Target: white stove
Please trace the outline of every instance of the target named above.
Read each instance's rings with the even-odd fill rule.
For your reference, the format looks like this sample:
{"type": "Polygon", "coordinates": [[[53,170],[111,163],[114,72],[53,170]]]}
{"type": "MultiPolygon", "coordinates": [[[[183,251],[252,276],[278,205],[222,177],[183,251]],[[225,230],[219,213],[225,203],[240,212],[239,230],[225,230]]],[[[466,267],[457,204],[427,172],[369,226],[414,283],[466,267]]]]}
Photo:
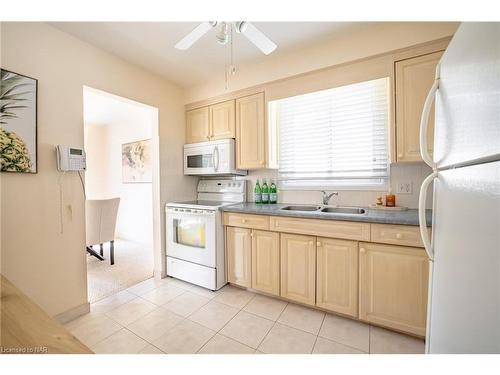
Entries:
{"type": "Polygon", "coordinates": [[[219,208],[223,206],[246,201],[246,184],[244,180],[199,180],[197,200],[191,201],[167,203],[166,208],[167,275],[187,281],[216,291],[226,284],[224,249],[224,238],[222,218],[219,208]]]}

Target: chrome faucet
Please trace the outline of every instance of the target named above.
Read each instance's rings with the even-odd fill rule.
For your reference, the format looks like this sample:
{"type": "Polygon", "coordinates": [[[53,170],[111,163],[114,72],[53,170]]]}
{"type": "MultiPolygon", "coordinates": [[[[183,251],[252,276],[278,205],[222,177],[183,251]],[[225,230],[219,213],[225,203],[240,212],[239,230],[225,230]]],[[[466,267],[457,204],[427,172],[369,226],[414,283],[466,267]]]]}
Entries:
{"type": "Polygon", "coordinates": [[[323,205],[328,205],[330,200],[333,195],[338,196],[338,192],[333,192],[329,194],[328,195],[326,191],[321,191],[323,195],[323,205]]]}

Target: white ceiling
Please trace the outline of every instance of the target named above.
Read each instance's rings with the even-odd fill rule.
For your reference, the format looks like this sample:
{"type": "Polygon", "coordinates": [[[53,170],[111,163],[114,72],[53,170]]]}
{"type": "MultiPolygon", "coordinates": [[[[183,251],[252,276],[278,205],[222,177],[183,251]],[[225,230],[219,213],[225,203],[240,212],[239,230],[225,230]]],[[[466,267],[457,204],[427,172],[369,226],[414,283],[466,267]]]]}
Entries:
{"type": "MultiPolygon", "coordinates": [[[[190,87],[200,84],[213,77],[214,72],[224,73],[224,46],[219,45],[214,38],[219,28],[210,31],[186,51],[179,51],[173,47],[177,42],[199,24],[199,22],[56,22],[51,25],[74,36],[146,69],[163,76],[182,87],[190,87]]],[[[256,26],[279,46],[272,54],[279,54],[311,44],[315,44],[335,37],[341,34],[366,27],[367,23],[325,22],[253,22],[256,26]]],[[[235,33],[234,50],[236,65],[259,62],[266,58],[256,47],[243,36],[235,33]]]]}

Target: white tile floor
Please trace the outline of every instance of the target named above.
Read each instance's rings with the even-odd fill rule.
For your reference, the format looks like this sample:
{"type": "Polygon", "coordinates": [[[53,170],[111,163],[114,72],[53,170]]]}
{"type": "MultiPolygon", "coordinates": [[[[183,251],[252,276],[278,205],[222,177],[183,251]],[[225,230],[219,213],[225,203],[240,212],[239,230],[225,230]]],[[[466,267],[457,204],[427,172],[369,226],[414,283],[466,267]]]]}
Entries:
{"type": "Polygon", "coordinates": [[[168,278],[160,280],[149,279],[91,305],[91,313],[66,324],[69,330],[96,353],[140,353],[147,354],[178,353],[232,354],[270,353],[277,354],[311,353],[328,354],[401,353],[424,353],[424,341],[415,338],[334,315],[250,292],[228,285],[216,293],[175,279],[168,278]]]}

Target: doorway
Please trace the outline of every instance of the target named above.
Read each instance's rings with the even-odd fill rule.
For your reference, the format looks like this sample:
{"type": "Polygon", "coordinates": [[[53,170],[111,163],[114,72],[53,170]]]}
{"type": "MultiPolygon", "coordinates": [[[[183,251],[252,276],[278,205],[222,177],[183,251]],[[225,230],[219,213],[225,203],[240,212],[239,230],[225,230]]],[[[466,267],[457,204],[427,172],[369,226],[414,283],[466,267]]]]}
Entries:
{"type": "Polygon", "coordinates": [[[85,173],[86,199],[86,219],[87,245],[90,249],[87,253],[87,278],[89,303],[95,302],[153,276],[155,265],[155,248],[159,247],[160,239],[154,237],[159,231],[155,226],[160,222],[159,211],[155,207],[159,197],[158,109],[144,104],[88,87],[84,87],[83,93],[84,103],[84,144],[87,160],[87,169],[85,173]],[[118,210],[108,208],[119,199],[118,210]]]}

